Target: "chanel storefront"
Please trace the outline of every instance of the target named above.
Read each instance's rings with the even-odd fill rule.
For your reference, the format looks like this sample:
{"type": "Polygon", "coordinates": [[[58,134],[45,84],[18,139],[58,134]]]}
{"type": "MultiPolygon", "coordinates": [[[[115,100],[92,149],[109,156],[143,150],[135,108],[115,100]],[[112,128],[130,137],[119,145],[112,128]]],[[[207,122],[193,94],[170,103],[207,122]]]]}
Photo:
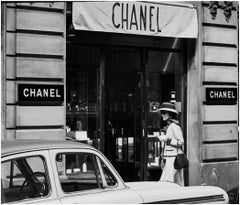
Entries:
{"type": "Polygon", "coordinates": [[[138,180],[143,179],[158,180],[161,174],[159,163],[161,146],[159,141],[154,137],[154,133],[161,129],[161,119],[156,111],[162,102],[171,100],[171,92],[173,96],[173,100],[182,114],[179,117],[184,128],[186,124],[186,117],[183,113],[187,94],[184,88],[186,80],[186,47],[188,38],[197,39],[197,14],[195,8],[186,6],[176,7],[172,5],[142,3],[138,2],[104,2],[100,3],[88,2],[83,3],[73,2],[72,7],[72,23],[68,26],[73,28],[67,38],[67,71],[66,75],[67,99],[67,119],[66,124],[69,128],[68,137],[72,134],[79,138],[87,136],[92,144],[102,150],[118,170],[125,180],[138,180]]]}
{"type": "Polygon", "coordinates": [[[184,134],[186,152],[190,161],[190,167],[185,172],[185,185],[214,184],[228,190],[236,186],[238,169],[238,97],[237,28],[237,7],[233,5],[231,15],[226,16],[223,11],[225,4],[215,7],[211,4],[199,2],[194,3],[130,2],[40,2],[2,3],[2,134],[2,138],[11,140],[36,138],[69,140],[74,139],[90,144],[102,151],[113,164],[125,181],[142,180],[158,180],[161,174],[159,163],[161,145],[153,135],[161,129],[162,121],[156,112],[161,102],[172,101],[180,113],[178,117],[184,134]],[[216,15],[213,16],[210,8],[216,8],[216,15]],[[225,178],[230,173],[231,177],[225,178]]]}

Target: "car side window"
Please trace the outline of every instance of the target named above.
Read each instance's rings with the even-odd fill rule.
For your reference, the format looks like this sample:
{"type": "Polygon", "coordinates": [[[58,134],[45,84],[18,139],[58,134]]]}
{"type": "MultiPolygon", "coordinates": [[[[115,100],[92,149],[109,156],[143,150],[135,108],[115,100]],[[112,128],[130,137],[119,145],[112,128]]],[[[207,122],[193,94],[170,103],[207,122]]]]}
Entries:
{"type": "Polygon", "coordinates": [[[18,201],[31,198],[37,198],[47,196],[49,193],[49,183],[46,166],[45,159],[40,156],[32,156],[34,157],[19,158],[4,162],[1,163],[1,175],[2,191],[4,202],[11,202],[18,201]]]}
{"type": "Polygon", "coordinates": [[[112,187],[117,185],[117,181],[113,174],[112,173],[106,165],[102,160],[100,160],[102,169],[103,171],[104,177],[108,187],[112,187]]]}
{"type": "Polygon", "coordinates": [[[61,153],[56,155],[56,162],[60,181],[63,191],[68,193],[71,192],[82,191],[96,189],[101,189],[102,187],[102,181],[100,171],[97,162],[96,158],[97,157],[92,154],[88,153],[61,153]]]}

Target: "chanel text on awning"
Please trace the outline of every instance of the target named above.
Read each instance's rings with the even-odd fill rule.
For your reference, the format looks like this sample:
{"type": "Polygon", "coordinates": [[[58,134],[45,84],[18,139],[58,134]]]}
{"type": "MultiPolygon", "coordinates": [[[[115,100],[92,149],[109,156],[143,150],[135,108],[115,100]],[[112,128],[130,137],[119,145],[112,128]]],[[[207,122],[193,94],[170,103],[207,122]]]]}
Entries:
{"type": "Polygon", "coordinates": [[[121,27],[123,29],[130,30],[134,27],[136,30],[156,32],[161,32],[160,25],[160,9],[158,6],[148,5],[140,5],[130,4],[123,2],[124,3],[115,2],[117,3],[113,4],[112,11],[112,22],[115,28],[119,28],[121,27]]]}

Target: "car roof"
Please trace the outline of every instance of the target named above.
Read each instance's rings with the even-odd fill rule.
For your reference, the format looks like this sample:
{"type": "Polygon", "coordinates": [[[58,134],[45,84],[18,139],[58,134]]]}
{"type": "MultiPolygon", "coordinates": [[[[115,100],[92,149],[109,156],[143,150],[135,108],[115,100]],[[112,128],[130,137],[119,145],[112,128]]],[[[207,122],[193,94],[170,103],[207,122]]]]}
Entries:
{"type": "Polygon", "coordinates": [[[77,141],[61,140],[49,140],[27,139],[25,140],[2,140],[1,143],[1,155],[4,156],[18,153],[30,151],[39,150],[45,150],[61,148],[89,148],[94,149],[94,148],[88,145],[77,141]]]}

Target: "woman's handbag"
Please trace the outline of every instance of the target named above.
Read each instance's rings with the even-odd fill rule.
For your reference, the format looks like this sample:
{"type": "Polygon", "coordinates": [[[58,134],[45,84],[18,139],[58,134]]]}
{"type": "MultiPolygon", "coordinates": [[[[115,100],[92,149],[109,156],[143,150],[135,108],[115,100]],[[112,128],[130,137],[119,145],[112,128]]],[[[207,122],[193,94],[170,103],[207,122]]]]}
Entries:
{"type": "Polygon", "coordinates": [[[189,165],[189,161],[187,157],[184,153],[180,154],[177,154],[177,155],[174,162],[174,168],[177,169],[187,168],[189,165]]]}

